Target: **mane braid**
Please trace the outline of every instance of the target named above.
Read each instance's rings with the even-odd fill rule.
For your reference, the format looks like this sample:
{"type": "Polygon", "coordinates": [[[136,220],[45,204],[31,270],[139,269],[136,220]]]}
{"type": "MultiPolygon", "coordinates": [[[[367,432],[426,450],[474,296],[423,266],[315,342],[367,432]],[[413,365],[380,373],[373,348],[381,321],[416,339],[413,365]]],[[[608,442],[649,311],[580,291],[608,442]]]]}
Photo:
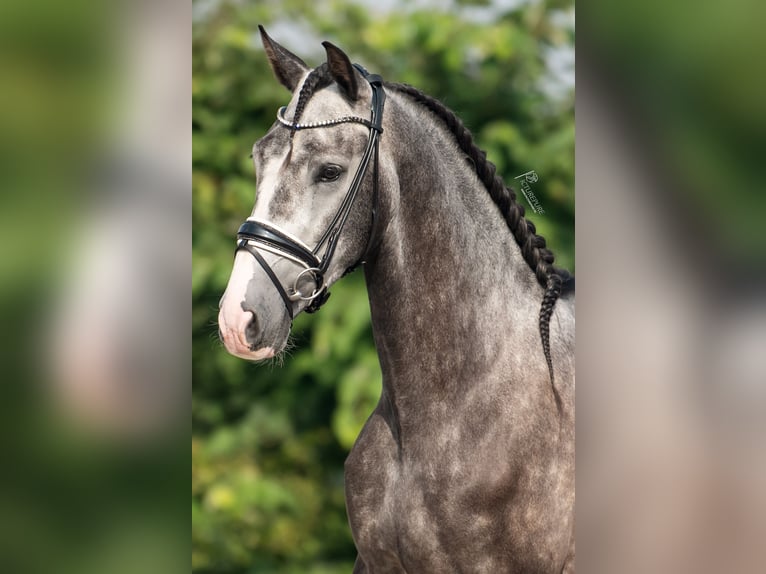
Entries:
{"type": "MultiPolygon", "coordinates": [[[[324,63],[312,70],[304,82],[301,88],[292,122],[294,125],[299,123],[306,106],[310,98],[319,90],[332,84],[332,78],[329,72],[329,67],[327,63],[324,63]]],[[[295,132],[293,128],[290,135],[291,142],[295,132]]]]}
{"type": "Polygon", "coordinates": [[[560,397],[554,385],[554,374],[550,348],[550,321],[556,302],[561,295],[573,290],[574,278],[568,271],[553,266],[554,254],[547,248],[545,239],[536,233],[536,228],[532,222],[524,218],[525,212],[524,206],[517,202],[515,191],[506,185],[497,173],[496,166],[487,159],[485,152],[476,146],[471,133],[454,113],[436,99],[407,84],[386,83],[385,86],[408,96],[428,109],[444,122],[455,137],[460,148],[471,160],[478,176],[502,214],[520,249],[523,257],[534,273],[540,285],[545,288],[539,316],[539,329],[544,353],[557,406],[560,412],[562,407],[560,397]]]}

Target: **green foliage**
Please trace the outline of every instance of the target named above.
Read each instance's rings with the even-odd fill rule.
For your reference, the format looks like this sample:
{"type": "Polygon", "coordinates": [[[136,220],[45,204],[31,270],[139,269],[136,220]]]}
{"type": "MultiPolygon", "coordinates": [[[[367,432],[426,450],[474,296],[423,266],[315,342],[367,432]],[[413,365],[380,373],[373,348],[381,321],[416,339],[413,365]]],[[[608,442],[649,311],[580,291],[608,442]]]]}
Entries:
{"type": "MultiPolygon", "coordinates": [[[[574,160],[573,93],[552,97],[541,88],[547,70],[543,54],[552,47],[572,44],[572,35],[544,4],[531,3],[481,24],[466,15],[487,2],[461,2],[451,10],[395,10],[390,13],[374,12],[349,0],[316,3],[309,0],[267,1],[254,3],[196,3],[193,36],[193,312],[192,569],[199,573],[321,573],[350,572],[355,554],[345,515],[343,492],[343,460],[379,396],[381,379],[369,323],[369,312],[362,274],[355,273],[334,286],[329,303],[317,315],[297,317],[293,332],[293,347],[282,365],[254,365],[228,355],[216,339],[216,308],[231,269],[234,233],[253,205],[255,180],[249,155],[252,144],[272,125],[276,109],[287,101],[288,94],[273,78],[257,37],[257,24],[264,24],[275,38],[316,66],[324,53],[318,41],[326,38],[344,48],[353,59],[390,80],[410,83],[441,99],[461,116],[510,184],[517,175],[534,169],[540,177],[533,187],[546,215],[530,215],[557,254],[560,264],[573,270],[574,160]]],[[[572,11],[573,2],[556,2],[556,10],[572,11]]]]}

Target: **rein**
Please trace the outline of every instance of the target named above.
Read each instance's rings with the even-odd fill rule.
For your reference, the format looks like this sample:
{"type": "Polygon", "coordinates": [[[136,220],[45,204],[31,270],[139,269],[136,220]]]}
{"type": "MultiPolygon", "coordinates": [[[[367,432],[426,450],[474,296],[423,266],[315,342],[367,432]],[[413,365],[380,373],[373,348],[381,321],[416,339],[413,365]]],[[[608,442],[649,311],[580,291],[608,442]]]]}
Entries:
{"type": "MultiPolygon", "coordinates": [[[[237,231],[237,246],[234,253],[244,249],[250,253],[264,270],[281,296],[291,321],[294,317],[293,302],[308,301],[306,313],[314,313],[326,302],[330,295],[324,277],[330,264],[339,240],[341,232],[347,220],[371,160],[374,156],[373,178],[372,227],[374,231],[378,193],[378,163],[379,138],[382,133],[382,119],[386,94],[383,88],[383,79],[378,75],[370,74],[358,64],[353,65],[363,75],[372,88],[371,120],[349,115],[336,119],[302,124],[290,122],[284,118],[285,106],[277,112],[277,119],[281,125],[295,131],[333,126],[344,123],[360,123],[369,128],[369,138],[360,163],[343,200],[331,222],[313,249],[309,247],[298,238],[268,222],[249,217],[237,231]],[[305,267],[296,277],[291,288],[287,289],[282,284],[269,264],[261,254],[258,249],[275,254],[299,264],[305,267]],[[305,276],[310,276],[315,284],[311,294],[305,295],[299,290],[298,283],[305,276]]],[[[364,254],[347,272],[352,270],[365,260],[370,250],[374,233],[372,233],[364,254]]]]}

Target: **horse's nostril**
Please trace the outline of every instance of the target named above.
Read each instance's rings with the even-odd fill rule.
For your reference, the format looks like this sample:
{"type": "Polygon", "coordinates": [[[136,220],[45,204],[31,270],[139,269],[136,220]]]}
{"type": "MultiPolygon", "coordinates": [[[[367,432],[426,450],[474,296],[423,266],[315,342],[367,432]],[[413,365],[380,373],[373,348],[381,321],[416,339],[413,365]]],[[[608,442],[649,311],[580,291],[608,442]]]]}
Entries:
{"type": "Polygon", "coordinates": [[[260,334],[260,330],[258,321],[254,313],[251,312],[251,319],[245,328],[245,334],[247,341],[253,344],[258,340],[260,334]]]}

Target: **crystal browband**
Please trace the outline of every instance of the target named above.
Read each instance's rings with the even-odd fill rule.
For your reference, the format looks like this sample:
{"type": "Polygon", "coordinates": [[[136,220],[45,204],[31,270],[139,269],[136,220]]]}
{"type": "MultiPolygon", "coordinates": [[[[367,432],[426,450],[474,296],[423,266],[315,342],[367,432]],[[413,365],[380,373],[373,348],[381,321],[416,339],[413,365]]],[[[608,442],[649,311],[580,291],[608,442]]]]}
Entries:
{"type": "Polygon", "coordinates": [[[325,127],[345,123],[359,123],[371,129],[378,129],[368,120],[360,117],[352,116],[346,116],[337,119],[295,124],[284,118],[285,105],[278,110],[277,119],[282,125],[296,131],[306,129],[325,127]]]}

